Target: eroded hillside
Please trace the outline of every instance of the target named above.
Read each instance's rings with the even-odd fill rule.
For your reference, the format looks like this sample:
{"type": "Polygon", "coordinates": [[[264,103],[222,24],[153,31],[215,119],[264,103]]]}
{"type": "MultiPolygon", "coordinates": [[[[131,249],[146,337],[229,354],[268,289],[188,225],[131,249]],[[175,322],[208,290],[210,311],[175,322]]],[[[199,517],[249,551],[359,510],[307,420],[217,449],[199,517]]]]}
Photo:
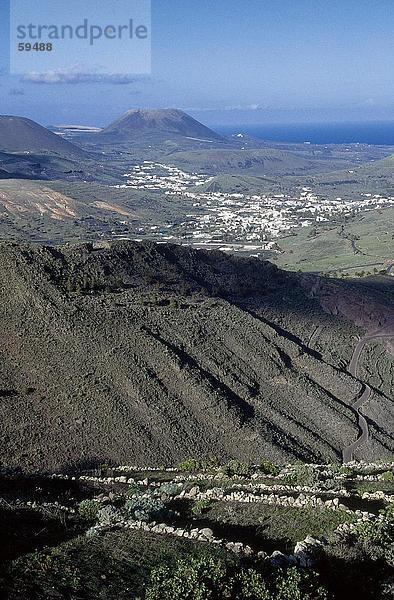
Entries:
{"type": "MultiPolygon", "coordinates": [[[[358,438],[357,412],[350,405],[362,392],[362,382],[345,371],[356,341],[364,332],[351,323],[346,298],[356,305],[357,285],[334,283],[335,293],[330,288],[331,283],[281,271],[269,263],[254,259],[239,259],[216,252],[198,251],[173,245],[125,242],[98,249],[90,245],[56,248],[2,243],[0,247],[0,324],[3,337],[0,352],[1,459],[5,464],[44,469],[58,468],[82,461],[87,463],[136,460],[165,465],[190,455],[232,457],[255,461],[266,455],[275,459],[340,460],[343,448],[358,438]]],[[[363,457],[382,457],[394,453],[391,435],[392,402],[386,390],[376,387],[373,394],[379,406],[370,421],[370,440],[357,451],[363,457]]],[[[381,311],[388,316],[392,309],[381,295],[376,297],[371,320],[381,311]]],[[[359,310],[369,313],[364,298],[359,310]]]]}

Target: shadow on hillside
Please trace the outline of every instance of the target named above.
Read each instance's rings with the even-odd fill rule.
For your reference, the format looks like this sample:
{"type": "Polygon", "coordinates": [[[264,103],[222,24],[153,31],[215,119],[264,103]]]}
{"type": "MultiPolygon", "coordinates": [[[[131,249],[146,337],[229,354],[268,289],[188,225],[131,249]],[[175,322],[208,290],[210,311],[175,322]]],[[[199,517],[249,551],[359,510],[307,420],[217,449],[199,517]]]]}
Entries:
{"type": "Polygon", "coordinates": [[[94,456],[90,457],[84,457],[64,464],[56,470],[58,473],[72,475],[87,473],[97,476],[109,476],[112,468],[118,464],[113,459],[106,457],[99,457],[94,456]]]}
{"type": "Polygon", "coordinates": [[[317,565],[317,569],[321,575],[321,579],[326,587],[336,600],[347,600],[351,599],[364,600],[380,599],[382,600],[392,598],[392,594],[394,584],[393,579],[393,570],[381,560],[372,560],[365,556],[361,557],[355,549],[343,547],[343,557],[341,554],[341,548],[336,548],[337,555],[324,555],[317,565]],[[386,593],[381,590],[386,586],[386,593]]]}
{"type": "Polygon", "coordinates": [[[45,513],[24,508],[9,508],[5,506],[0,506],[0,527],[2,534],[0,544],[0,564],[5,561],[12,560],[24,554],[36,551],[46,547],[56,546],[60,543],[73,538],[81,533],[86,529],[85,524],[75,521],[71,522],[66,519],[63,520],[56,515],[49,512],[45,513]]]}

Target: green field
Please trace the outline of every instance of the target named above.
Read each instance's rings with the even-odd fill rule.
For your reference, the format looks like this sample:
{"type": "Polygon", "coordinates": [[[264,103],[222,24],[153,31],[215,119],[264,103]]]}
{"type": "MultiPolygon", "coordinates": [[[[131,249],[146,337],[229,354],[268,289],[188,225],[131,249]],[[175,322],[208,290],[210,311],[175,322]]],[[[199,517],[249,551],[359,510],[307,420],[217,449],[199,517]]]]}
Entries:
{"type": "Polygon", "coordinates": [[[382,211],[372,211],[356,217],[349,222],[341,224],[322,226],[318,228],[305,228],[300,230],[295,235],[284,238],[278,242],[280,247],[284,252],[274,258],[277,265],[286,269],[308,271],[329,271],[348,272],[353,275],[357,272],[373,273],[386,268],[394,262],[394,243],[393,239],[394,223],[394,209],[389,208],[382,211]]]}

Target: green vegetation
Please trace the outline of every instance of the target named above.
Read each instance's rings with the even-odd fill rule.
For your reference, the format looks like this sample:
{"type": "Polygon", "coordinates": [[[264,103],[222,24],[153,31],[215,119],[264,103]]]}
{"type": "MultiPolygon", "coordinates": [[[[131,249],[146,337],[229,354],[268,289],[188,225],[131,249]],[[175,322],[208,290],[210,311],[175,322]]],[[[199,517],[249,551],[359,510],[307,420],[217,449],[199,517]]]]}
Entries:
{"type": "Polygon", "coordinates": [[[129,516],[133,519],[145,522],[163,519],[167,512],[164,504],[160,499],[152,497],[138,497],[132,498],[126,501],[125,505],[125,509],[129,516]]]}
{"type": "Polygon", "coordinates": [[[362,522],[357,523],[353,531],[335,535],[327,549],[325,558],[321,566],[326,573],[327,579],[331,579],[331,588],[341,599],[353,594],[356,597],[369,599],[389,600],[393,597],[394,537],[394,516],[391,509],[384,511],[380,518],[374,521],[362,522]]]}
{"type": "Polygon", "coordinates": [[[289,484],[294,485],[313,487],[318,486],[321,481],[321,477],[318,470],[311,466],[300,463],[295,465],[294,466],[291,473],[286,476],[285,479],[289,484]]]}
{"type": "Polygon", "coordinates": [[[265,475],[270,475],[275,476],[279,474],[280,470],[280,468],[276,465],[270,461],[266,459],[265,459],[261,461],[260,462],[259,467],[259,471],[265,475]]]}
{"type": "Polygon", "coordinates": [[[227,475],[231,477],[234,476],[247,477],[251,475],[252,471],[251,466],[244,463],[238,460],[231,460],[222,467],[222,471],[227,475]]]}
{"type": "Polygon", "coordinates": [[[210,473],[222,473],[230,477],[236,475],[241,477],[250,475],[252,471],[251,466],[235,459],[231,460],[226,463],[222,463],[217,457],[210,457],[209,458],[198,460],[194,458],[188,458],[178,464],[178,470],[182,472],[195,472],[200,471],[210,473]]]}
{"type": "Polygon", "coordinates": [[[161,496],[168,497],[172,497],[178,494],[180,490],[179,485],[175,483],[171,482],[167,482],[169,483],[164,483],[160,485],[160,486],[157,490],[157,494],[161,496]]]}
{"type": "Polygon", "coordinates": [[[339,473],[345,475],[345,476],[351,478],[352,476],[353,478],[356,473],[354,468],[346,465],[344,465],[339,468],[339,473]]]}
{"type": "Polygon", "coordinates": [[[394,208],[389,208],[382,211],[373,211],[364,213],[346,221],[320,225],[318,229],[304,228],[296,231],[293,235],[280,239],[278,243],[283,253],[271,256],[277,265],[285,269],[330,273],[337,277],[357,277],[376,276],[381,270],[386,274],[387,265],[392,258],[394,219],[394,208]]]}
{"type": "MultiPolygon", "coordinates": [[[[56,594],[61,598],[82,597],[89,600],[126,600],[143,595],[152,569],[163,564],[175,564],[176,559],[210,554],[210,549],[175,538],[165,538],[133,531],[122,531],[111,531],[104,535],[92,537],[82,536],[53,548],[20,557],[7,567],[4,578],[0,577],[0,595],[8,600],[19,600],[23,599],[46,600],[56,594]]],[[[212,549],[213,554],[219,554],[212,549]]]]}
{"type": "MultiPolygon", "coordinates": [[[[221,465],[215,460],[204,461],[204,470],[197,471],[198,483],[178,480],[179,471],[152,471],[158,478],[152,486],[137,479],[144,473],[132,470],[136,479],[130,496],[130,484],[118,482],[117,467],[104,469],[112,481],[88,483],[86,479],[36,479],[30,490],[31,495],[41,494],[46,503],[24,508],[16,503],[12,490],[18,495],[22,487],[17,475],[6,475],[0,487],[7,496],[8,508],[0,513],[0,524],[7,540],[13,539],[12,553],[2,544],[3,560],[0,572],[0,596],[6,600],[46,600],[50,598],[92,600],[143,600],[188,598],[198,600],[306,600],[344,600],[354,587],[358,600],[390,600],[390,571],[394,565],[394,513],[392,504],[379,503],[386,506],[379,517],[360,520],[357,513],[321,506],[268,504],[241,500],[210,500],[209,490],[225,483],[227,491],[250,490],[254,495],[259,494],[259,467],[245,469],[245,464],[233,460],[221,465]],[[223,468],[228,468],[232,475],[223,479],[223,468]],[[193,499],[203,489],[208,497],[193,499]],[[62,506],[65,501],[71,504],[70,509],[62,506]],[[312,562],[301,562],[306,555],[312,562]]],[[[298,463],[291,468],[297,481],[313,483],[322,469],[316,466],[298,463]]],[[[377,504],[352,492],[348,501],[368,511],[376,509],[377,504]]],[[[383,472],[383,464],[355,467],[355,473],[373,475],[383,472]]],[[[384,487],[389,495],[394,492],[393,481],[369,482],[384,487]]],[[[334,482],[342,469],[335,465],[325,467],[334,482]]],[[[319,489],[327,479],[324,473],[314,491],[315,498],[326,497],[319,489]]],[[[287,480],[284,474],[270,481],[272,485],[284,485],[287,480]]],[[[263,460],[264,470],[279,470],[279,466],[263,460]]],[[[294,498],[294,492],[280,492],[294,498]]],[[[263,497],[268,497],[269,491],[263,491],[263,497]]]]}
{"type": "Polygon", "coordinates": [[[93,521],[97,519],[99,512],[101,508],[101,504],[97,501],[93,499],[86,499],[81,502],[78,507],[78,511],[81,516],[85,519],[89,521],[93,521]]]}
{"type": "Polygon", "coordinates": [[[382,560],[392,567],[394,567],[394,514],[392,506],[387,510],[382,512],[382,517],[376,521],[361,523],[357,525],[353,535],[357,538],[358,544],[362,546],[362,551],[374,561],[382,560]]]}
{"type": "Polygon", "coordinates": [[[204,514],[206,520],[213,524],[218,523],[222,524],[221,531],[229,530],[234,532],[234,536],[239,531],[253,529],[251,537],[256,544],[267,552],[271,552],[275,549],[291,553],[296,543],[308,535],[317,536],[327,536],[332,532],[342,523],[352,522],[354,517],[343,512],[318,508],[296,508],[258,504],[245,504],[233,502],[219,502],[214,503],[210,509],[204,514]]]}
{"type": "Polygon", "coordinates": [[[181,462],[177,465],[178,470],[182,472],[193,472],[198,471],[201,467],[201,461],[193,458],[189,458],[181,462]]]}
{"type": "Polygon", "coordinates": [[[146,600],[182,600],[186,598],[193,600],[223,600],[227,599],[248,600],[323,600],[327,599],[327,593],[319,583],[315,575],[300,571],[294,568],[282,572],[275,577],[265,577],[257,571],[251,568],[239,570],[236,574],[225,562],[209,558],[202,558],[189,561],[179,560],[174,568],[163,566],[153,570],[150,583],[145,596],[146,600]]]}
{"type": "Polygon", "coordinates": [[[206,499],[202,499],[204,500],[199,500],[195,501],[191,509],[191,513],[195,516],[200,516],[205,513],[207,512],[211,505],[211,501],[206,499]]]}

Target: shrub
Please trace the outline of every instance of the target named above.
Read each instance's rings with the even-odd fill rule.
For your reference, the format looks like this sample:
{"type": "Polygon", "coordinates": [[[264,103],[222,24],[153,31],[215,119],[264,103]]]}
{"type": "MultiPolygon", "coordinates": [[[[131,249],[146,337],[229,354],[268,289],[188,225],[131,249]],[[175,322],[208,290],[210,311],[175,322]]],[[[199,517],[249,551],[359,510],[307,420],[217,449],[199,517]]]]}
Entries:
{"type": "Polygon", "coordinates": [[[201,467],[203,471],[212,472],[217,472],[220,467],[221,464],[218,458],[213,456],[209,456],[211,457],[206,458],[201,461],[201,467]]]}
{"type": "Polygon", "coordinates": [[[280,572],[278,577],[274,578],[268,575],[264,576],[259,572],[252,568],[233,567],[222,560],[211,557],[201,557],[188,560],[178,560],[175,567],[161,566],[152,571],[150,584],[146,593],[146,600],[212,600],[327,600],[326,590],[320,586],[315,574],[302,571],[294,567],[280,572]]]}
{"type": "Polygon", "coordinates": [[[383,481],[393,482],[394,480],[394,472],[392,471],[384,471],[386,472],[382,473],[381,478],[383,481]]]}
{"type": "Polygon", "coordinates": [[[179,560],[174,570],[167,566],[160,566],[152,571],[150,585],[146,593],[146,600],[183,600],[186,598],[192,600],[204,600],[224,598],[229,598],[227,587],[227,577],[226,568],[223,563],[212,558],[194,558],[189,561],[183,560],[179,560]]]}
{"type": "Polygon", "coordinates": [[[107,505],[101,509],[98,513],[98,520],[101,525],[114,525],[118,523],[122,520],[122,514],[120,510],[111,505],[107,505]]]}
{"type": "Polygon", "coordinates": [[[333,476],[336,475],[340,473],[343,466],[337,463],[332,463],[328,465],[327,464],[327,469],[330,473],[332,477],[333,476]]]}
{"type": "Polygon", "coordinates": [[[192,458],[188,458],[178,464],[178,470],[184,472],[190,472],[197,471],[202,468],[201,467],[201,463],[199,460],[192,458]]]}
{"type": "Polygon", "coordinates": [[[236,576],[235,585],[234,587],[238,588],[236,592],[237,595],[233,598],[239,598],[242,600],[271,600],[272,596],[269,591],[267,584],[261,574],[252,569],[245,570],[242,570],[239,575],[236,576]]]}
{"type": "Polygon", "coordinates": [[[141,497],[143,496],[129,499],[125,504],[125,508],[130,518],[139,521],[149,522],[166,516],[168,513],[163,502],[158,498],[150,497],[141,497]]]}
{"type": "Polygon", "coordinates": [[[381,586],[380,595],[381,600],[391,600],[394,596],[394,581],[392,578],[391,581],[383,582],[381,586]]]}
{"type": "Polygon", "coordinates": [[[178,484],[169,482],[162,484],[157,490],[157,494],[172,497],[178,495],[179,491],[180,491],[180,487],[178,484]]]}
{"type": "Polygon", "coordinates": [[[259,465],[259,469],[263,474],[267,475],[271,475],[275,476],[279,474],[280,470],[280,468],[270,461],[269,460],[263,459],[259,465]]]}
{"type": "Polygon", "coordinates": [[[96,500],[91,499],[87,499],[80,502],[78,508],[78,513],[85,519],[89,521],[95,521],[101,508],[102,508],[102,504],[96,500]]]}
{"type": "Polygon", "coordinates": [[[339,472],[341,474],[343,474],[350,478],[355,476],[355,470],[351,467],[345,465],[340,467],[339,472]]]}
{"type": "Polygon", "coordinates": [[[318,471],[313,467],[303,464],[293,466],[293,472],[285,477],[286,481],[291,484],[296,485],[312,487],[317,487],[320,483],[320,475],[318,471]]]}
{"type": "Polygon", "coordinates": [[[101,532],[100,531],[97,526],[92,526],[94,527],[90,527],[86,532],[86,537],[90,538],[99,536],[101,532]]]}
{"type": "Polygon", "coordinates": [[[294,567],[292,567],[282,572],[277,579],[276,584],[277,589],[276,591],[275,600],[326,600],[328,597],[326,590],[318,584],[318,580],[316,574],[300,570],[294,567]]]}
{"type": "Polygon", "coordinates": [[[361,522],[357,527],[355,531],[356,537],[358,537],[358,541],[362,543],[364,553],[373,560],[383,560],[394,567],[394,515],[386,510],[381,518],[374,521],[361,522]]]}
{"type": "Polygon", "coordinates": [[[141,491],[137,484],[132,484],[125,493],[126,497],[129,497],[141,494],[141,491]]]}
{"type": "Polygon", "coordinates": [[[227,475],[232,476],[243,476],[247,477],[251,475],[252,470],[250,466],[235,459],[230,461],[225,465],[223,470],[227,475]]]}
{"type": "Polygon", "coordinates": [[[203,514],[210,506],[211,505],[211,501],[207,499],[204,499],[200,500],[196,500],[191,509],[192,514],[195,516],[199,516],[203,514]]]}
{"type": "Polygon", "coordinates": [[[202,460],[191,458],[186,459],[177,465],[178,470],[185,472],[205,471],[210,472],[216,472],[220,466],[220,461],[215,457],[209,457],[202,460]]]}
{"type": "Polygon", "coordinates": [[[320,481],[319,485],[320,489],[332,491],[340,489],[341,485],[340,483],[333,478],[327,478],[321,481],[320,481]]]}
{"type": "Polygon", "coordinates": [[[385,508],[381,510],[381,514],[387,518],[390,519],[394,520],[394,505],[393,503],[389,503],[385,508]]]}

